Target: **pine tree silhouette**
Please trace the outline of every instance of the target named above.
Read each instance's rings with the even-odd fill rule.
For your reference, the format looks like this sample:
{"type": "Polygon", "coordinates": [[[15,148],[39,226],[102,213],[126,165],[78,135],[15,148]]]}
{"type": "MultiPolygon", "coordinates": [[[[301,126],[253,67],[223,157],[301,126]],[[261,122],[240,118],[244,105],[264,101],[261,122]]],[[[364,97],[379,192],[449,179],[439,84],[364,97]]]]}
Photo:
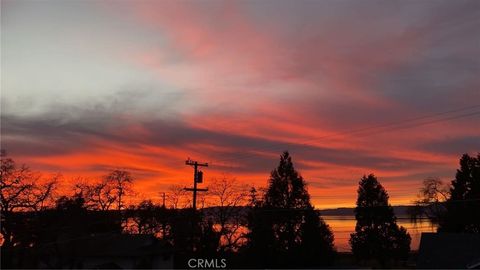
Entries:
{"type": "Polygon", "coordinates": [[[271,174],[269,185],[261,204],[257,204],[253,209],[249,219],[249,227],[250,231],[248,247],[252,255],[257,267],[308,267],[326,265],[331,263],[334,254],[333,243],[333,235],[330,229],[324,222],[311,204],[305,181],[294,168],[289,152],[284,152],[281,156],[279,165],[271,174]]]}
{"type": "Polygon", "coordinates": [[[452,183],[450,190],[450,197],[446,202],[446,209],[445,218],[440,220],[440,226],[439,231],[459,232],[480,233],[480,152],[476,157],[472,157],[465,153],[460,160],[460,167],[457,171],[456,176],[452,183]]]}
{"type": "Polygon", "coordinates": [[[354,255],[359,261],[368,262],[379,263],[381,267],[386,267],[391,263],[391,259],[396,260],[408,258],[408,254],[410,250],[410,244],[411,240],[410,236],[404,228],[397,225],[393,209],[388,202],[388,195],[386,191],[373,174],[363,177],[359,183],[357,203],[355,210],[356,223],[355,232],[351,234],[350,242],[354,255]]]}

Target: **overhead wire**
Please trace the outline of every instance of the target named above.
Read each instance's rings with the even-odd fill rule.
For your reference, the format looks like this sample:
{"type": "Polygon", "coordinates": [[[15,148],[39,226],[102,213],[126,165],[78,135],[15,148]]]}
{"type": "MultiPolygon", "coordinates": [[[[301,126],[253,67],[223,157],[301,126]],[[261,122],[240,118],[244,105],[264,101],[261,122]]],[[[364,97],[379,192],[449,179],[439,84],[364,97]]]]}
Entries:
{"type": "MultiPolygon", "coordinates": [[[[461,112],[470,110],[480,108],[480,104],[478,105],[473,105],[436,113],[402,120],[384,124],[375,125],[347,131],[326,135],[296,142],[273,142],[268,145],[255,150],[267,151],[270,150],[277,149],[286,145],[301,146],[311,146],[318,147],[315,145],[311,145],[310,143],[319,141],[325,139],[329,139],[351,135],[360,134],[358,137],[366,137],[378,134],[402,129],[406,129],[440,122],[449,121],[456,119],[468,117],[480,114],[480,111],[475,111],[471,112],[438,119],[434,119],[417,123],[418,121],[461,112]],[[413,123],[409,125],[405,125],[405,124],[413,123]]],[[[240,160],[254,156],[258,156],[258,154],[250,152],[245,152],[236,155],[235,157],[215,159],[213,159],[212,166],[222,166],[214,164],[216,163],[220,164],[224,162],[240,160]]]]}

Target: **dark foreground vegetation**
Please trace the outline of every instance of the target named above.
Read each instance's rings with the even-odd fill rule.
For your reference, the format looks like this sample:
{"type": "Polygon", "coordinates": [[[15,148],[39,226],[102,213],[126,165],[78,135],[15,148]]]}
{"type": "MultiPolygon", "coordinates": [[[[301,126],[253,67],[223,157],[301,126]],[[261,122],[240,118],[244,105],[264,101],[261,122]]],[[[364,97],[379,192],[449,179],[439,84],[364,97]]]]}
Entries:
{"type": "MultiPolygon", "coordinates": [[[[57,187],[60,175],[45,179],[3,155],[1,163],[1,231],[2,235],[1,268],[112,268],[126,266],[132,268],[191,268],[193,257],[198,268],[198,258],[209,260],[207,264],[201,263],[208,268],[292,268],[366,267],[397,268],[411,266],[410,237],[407,231],[398,225],[387,192],[373,174],[362,177],[359,183],[357,205],[355,209],[356,227],[350,239],[353,254],[336,253],[332,231],[312,205],[305,180],[295,169],[288,152],[283,152],[278,166],[272,172],[266,189],[245,188],[232,179],[214,179],[209,189],[209,198],[199,197],[200,205],[215,205],[197,211],[187,207],[190,203],[180,187],[173,187],[160,205],[148,200],[126,207],[127,198],[132,198],[133,177],[127,171],[115,170],[98,182],[78,179],[71,194],[58,194],[57,187]],[[110,256],[117,264],[102,264],[101,258],[110,256]]],[[[444,186],[439,179],[426,179],[416,206],[411,217],[426,216],[439,225],[439,231],[454,232],[480,233],[480,154],[476,158],[464,154],[452,186],[444,186]]]]}

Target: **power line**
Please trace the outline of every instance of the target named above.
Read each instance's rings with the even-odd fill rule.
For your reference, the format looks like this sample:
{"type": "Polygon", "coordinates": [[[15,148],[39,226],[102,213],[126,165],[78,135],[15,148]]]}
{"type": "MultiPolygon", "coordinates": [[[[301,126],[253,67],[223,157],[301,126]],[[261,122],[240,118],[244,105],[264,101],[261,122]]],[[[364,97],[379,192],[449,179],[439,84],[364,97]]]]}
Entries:
{"type": "MultiPolygon", "coordinates": [[[[306,140],[302,142],[274,142],[267,146],[260,149],[264,151],[269,150],[283,146],[287,144],[293,144],[305,146],[307,145],[314,146],[309,143],[318,141],[324,139],[332,138],[350,135],[361,134],[356,137],[365,137],[391,131],[410,128],[427,125],[440,122],[448,121],[461,118],[469,117],[480,114],[480,111],[476,111],[448,117],[415,123],[421,120],[442,116],[478,108],[480,108],[480,105],[475,105],[437,113],[418,117],[412,118],[390,123],[372,126],[323,136],[318,137],[306,140]],[[368,130],[368,133],[361,135],[368,130]],[[405,125],[405,124],[413,123],[409,125],[405,125]]],[[[239,160],[253,156],[257,154],[245,152],[245,153],[236,156],[236,157],[220,159],[213,159],[220,163],[223,161],[230,161],[239,160]]],[[[212,166],[220,166],[214,164],[212,166]]]]}
{"type": "MultiPolygon", "coordinates": [[[[480,105],[476,105],[474,106],[470,106],[459,109],[442,112],[430,115],[423,116],[399,121],[392,123],[384,124],[358,129],[348,131],[329,135],[322,136],[306,140],[302,142],[296,143],[284,142],[276,142],[270,145],[275,147],[287,144],[308,145],[309,142],[314,142],[323,139],[332,138],[355,134],[360,133],[367,131],[371,134],[372,129],[379,129],[391,126],[394,126],[407,123],[439,116],[452,113],[463,111],[474,108],[480,107],[480,105]]],[[[475,112],[452,117],[451,118],[439,119],[432,121],[427,122],[423,122],[405,127],[397,127],[397,129],[408,128],[425,125],[437,122],[447,121],[451,120],[475,115],[480,113],[480,111],[475,111],[475,112]]],[[[242,157],[236,157],[216,160],[219,161],[225,161],[241,159],[242,157]]],[[[269,150],[273,147],[262,147],[261,151],[262,150],[269,150]]],[[[252,153],[245,153],[242,155],[252,155],[252,153]]],[[[386,132],[390,130],[386,130],[382,132],[386,132]]]]}

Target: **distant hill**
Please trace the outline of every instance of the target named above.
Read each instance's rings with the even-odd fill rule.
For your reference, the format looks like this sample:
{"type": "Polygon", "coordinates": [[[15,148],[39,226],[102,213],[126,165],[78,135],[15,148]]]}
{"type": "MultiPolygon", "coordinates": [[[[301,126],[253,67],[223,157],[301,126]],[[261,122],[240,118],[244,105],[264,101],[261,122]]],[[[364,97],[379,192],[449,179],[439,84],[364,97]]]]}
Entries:
{"type": "MultiPolygon", "coordinates": [[[[344,208],[329,209],[319,210],[320,214],[324,216],[354,216],[354,209],[356,208],[348,208],[344,207],[344,208]]],[[[397,217],[409,217],[409,211],[415,206],[393,206],[394,212],[397,217]]]]}
{"type": "MultiPolygon", "coordinates": [[[[343,207],[341,208],[330,209],[318,210],[322,216],[354,216],[354,208],[343,207]]],[[[394,212],[397,217],[406,218],[410,218],[409,212],[414,206],[403,206],[393,206],[394,212]]],[[[212,215],[216,211],[218,211],[220,207],[209,207],[201,209],[206,215],[212,215]]],[[[248,207],[236,206],[240,209],[239,214],[242,215],[246,215],[249,209],[248,207]]]]}

